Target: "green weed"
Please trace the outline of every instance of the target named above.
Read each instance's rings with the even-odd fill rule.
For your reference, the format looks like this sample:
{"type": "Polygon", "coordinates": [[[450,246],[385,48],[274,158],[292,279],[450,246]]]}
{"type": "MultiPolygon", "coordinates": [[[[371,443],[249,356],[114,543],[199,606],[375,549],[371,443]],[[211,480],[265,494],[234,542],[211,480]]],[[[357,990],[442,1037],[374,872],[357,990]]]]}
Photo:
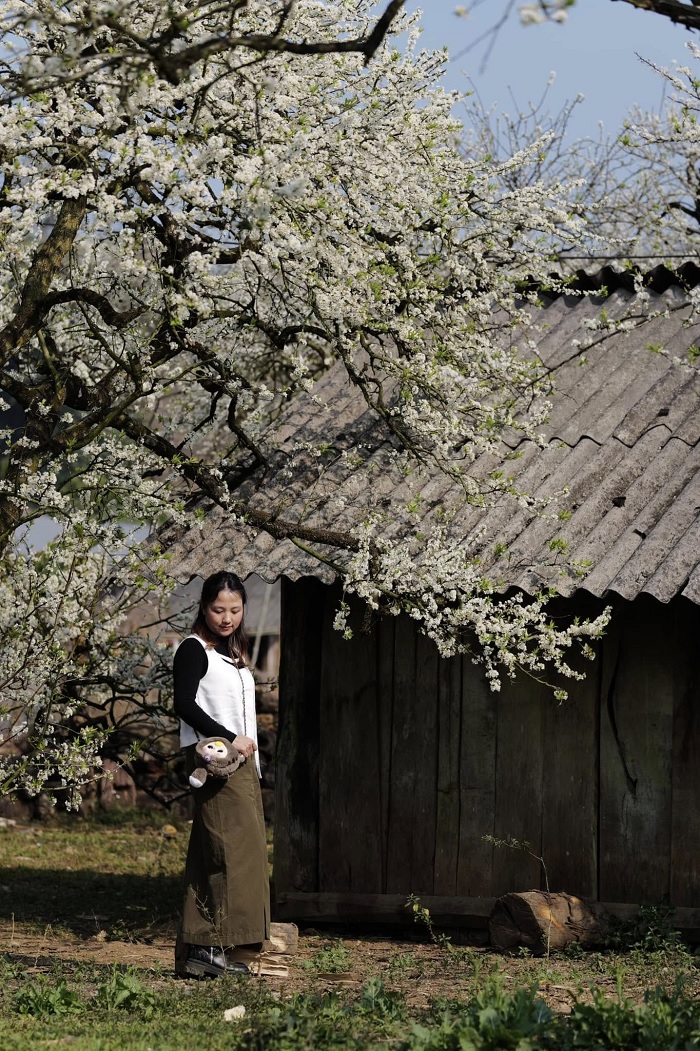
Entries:
{"type": "Polygon", "coordinates": [[[78,993],[67,986],[65,980],[61,980],[57,984],[53,984],[46,980],[40,980],[29,984],[19,990],[15,997],[14,1006],[17,1013],[42,1018],[49,1016],[63,1015],[81,1008],[82,1002],[78,993]]]}
{"type": "Polygon", "coordinates": [[[335,994],[327,994],[319,997],[307,995],[294,996],[287,1004],[279,1004],[265,1011],[254,1020],[242,1036],[240,1047],[246,1051],[267,1051],[272,1048],[276,1051],[331,1051],[359,1051],[375,1041],[369,1036],[373,1031],[372,1021],[363,1010],[358,1010],[346,1004],[335,994]]]}
{"type": "Polygon", "coordinates": [[[544,1046],[541,1042],[549,1027],[555,1023],[555,1016],[544,1000],[537,996],[536,987],[522,988],[510,993],[499,979],[490,979],[479,993],[466,1002],[452,1001],[434,1005],[432,1015],[422,1024],[414,1025],[409,1038],[400,1045],[402,1051],[495,1051],[499,1049],[514,1049],[526,1051],[544,1046]]]}
{"type": "Polygon", "coordinates": [[[0,987],[6,986],[8,982],[22,977],[24,973],[24,969],[21,964],[11,959],[10,955],[4,954],[0,954],[0,987]]]}
{"type": "Polygon", "coordinates": [[[414,922],[423,925],[432,942],[440,948],[449,951],[452,947],[450,937],[443,932],[436,931],[433,924],[432,917],[429,910],[421,904],[420,900],[414,893],[407,896],[405,907],[411,910],[414,918],[414,922]]]}
{"type": "Polygon", "coordinates": [[[351,952],[338,940],[320,949],[304,964],[304,968],[317,974],[328,973],[340,973],[347,972],[351,966],[351,952]]]}
{"type": "Polygon", "coordinates": [[[133,968],[120,969],[116,965],[111,968],[108,979],[98,986],[94,1002],[95,1007],[110,1012],[118,1010],[138,1011],[141,1016],[148,1017],[153,1013],[155,1002],[155,994],[145,986],[133,968]]]}
{"type": "Polygon", "coordinates": [[[683,943],[679,931],[673,927],[671,920],[674,910],[667,905],[643,905],[633,917],[623,920],[612,916],[606,943],[607,947],[618,951],[641,950],[645,952],[663,951],[678,948],[683,943]]]}
{"type": "Polygon", "coordinates": [[[397,992],[387,990],[379,978],[373,977],[368,980],[362,990],[359,1003],[360,1009],[375,1022],[387,1023],[396,1021],[405,1018],[405,1005],[403,996],[397,992]]]}
{"type": "Polygon", "coordinates": [[[391,956],[386,965],[386,969],[387,973],[393,976],[400,977],[410,973],[422,972],[423,967],[423,963],[419,957],[413,952],[398,952],[391,956]]]}
{"type": "Polygon", "coordinates": [[[576,1003],[567,1025],[562,1028],[560,1045],[561,1051],[592,1051],[597,1048],[616,1048],[634,1051],[683,1051],[700,1047],[700,1003],[685,994],[683,982],[679,980],[672,991],[654,990],[646,993],[642,1004],[637,1004],[621,995],[611,999],[599,991],[594,992],[592,1003],[576,1003]]]}

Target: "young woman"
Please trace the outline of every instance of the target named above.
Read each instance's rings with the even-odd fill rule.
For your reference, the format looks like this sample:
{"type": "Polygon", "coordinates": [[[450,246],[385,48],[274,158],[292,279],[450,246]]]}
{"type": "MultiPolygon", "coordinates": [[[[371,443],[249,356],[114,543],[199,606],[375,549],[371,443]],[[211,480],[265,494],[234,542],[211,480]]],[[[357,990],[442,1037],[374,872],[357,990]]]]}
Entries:
{"type": "Polygon", "coordinates": [[[219,572],[209,577],[203,584],[198,613],[189,636],[179,645],[174,658],[174,707],[181,720],[181,745],[185,750],[188,774],[195,768],[195,744],[200,738],[215,736],[227,739],[246,760],[228,779],[209,777],[201,788],[193,788],[194,814],[185,870],[186,888],[181,929],[176,948],[176,971],[188,975],[218,975],[248,971],[244,964],[227,959],[226,950],[237,946],[260,947],[269,934],[269,892],[265,828],[259,781],[254,679],[245,664],[247,645],[244,623],[246,592],[241,580],[233,573],[219,572]]]}

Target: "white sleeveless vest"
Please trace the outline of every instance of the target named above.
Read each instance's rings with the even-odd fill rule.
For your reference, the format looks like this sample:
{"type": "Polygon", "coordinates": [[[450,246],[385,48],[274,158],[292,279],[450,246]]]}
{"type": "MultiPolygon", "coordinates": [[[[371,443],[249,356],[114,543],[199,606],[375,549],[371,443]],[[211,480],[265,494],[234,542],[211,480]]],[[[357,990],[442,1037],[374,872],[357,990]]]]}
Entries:
{"type": "MultiPolygon", "coordinates": [[[[257,744],[257,728],[255,704],[255,686],[252,674],[246,667],[237,668],[233,661],[207,645],[199,635],[191,635],[187,637],[197,639],[206,650],[209,668],[200,681],[195,700],[201,709],[232,733],[251,738],[257,744]]],[[[180,719],[180,743],[183,748],[196,743],[201,737],[190,725],[180,719]]],[[[254,759],[260,776],[260,757],[256,750],[254,759]]]]}

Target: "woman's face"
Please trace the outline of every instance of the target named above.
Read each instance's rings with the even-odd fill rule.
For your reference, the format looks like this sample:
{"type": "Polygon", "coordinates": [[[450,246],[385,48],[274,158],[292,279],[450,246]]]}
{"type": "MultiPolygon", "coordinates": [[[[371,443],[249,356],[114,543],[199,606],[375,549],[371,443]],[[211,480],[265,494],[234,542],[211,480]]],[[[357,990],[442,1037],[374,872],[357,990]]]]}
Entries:
{"type": "Polygon", "coordinates": [[[244,606],[242,597],[239,593],[222,590],[211,603],[203,608],[204,619],[208,628],[213,634],[223,638],[229,638],[236,630],[243,620],[244,606]]]}

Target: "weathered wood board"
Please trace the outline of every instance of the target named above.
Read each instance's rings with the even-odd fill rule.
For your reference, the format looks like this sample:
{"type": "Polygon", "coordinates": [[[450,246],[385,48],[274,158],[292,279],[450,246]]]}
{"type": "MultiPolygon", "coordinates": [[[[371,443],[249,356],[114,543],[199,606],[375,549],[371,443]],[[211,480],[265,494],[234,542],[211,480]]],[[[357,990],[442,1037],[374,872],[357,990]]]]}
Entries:
{"type": "Polygon", "coordinates": [[[496,798],[496,738],[498,694],[489,689],[482,671],[466,656],[462,658],[461,723],[459,801],[460,813],[456,893],[466,896],[490,895],[493,882],[494,847],[483,838],[494,835],[496,798]]]}
{"type": "Polygon", "coordinates": [[[698,656],[700,633],[700,609],[682,598],[674,606],[674,637],[676,642],[673,675],[673,697],[672,792],[670,904],[691,907],[700,907],[700,662],[698,656]]]}
{"type": "MultiPolygon", "coordinates": [[[[569,696],[560,703],[552,695],[545,695],[543,701],[543,785],[541,849],[550,890],[575,892],[576,896],[595,897],[597,893],[599,712],[599,661],[593,662],[576,653],[571,662],[574,669],[585,675],[585,679],[561,678],[569,696]]],[[[586,612],[593,617],[601,611],[593,605],[586,612]]]]}
{"type": "Polygon", "coordinates": [[[460,754],[462,719],[462,658],[457,656],[447,660],[439,661],[437,669],[437,770],[435,836],[434,891],[436,895],[455,895],[457,891],[457,877],[460,837],[460,754]]]}
{"type": "Polygon", "coordinates": [[[670,883],[671,812],[671,769],[673,734],[673,668],[676,648],[673,628],[659,603],[643,595],[634,603],[625,604],[618,612],[615,626],[603,643],[601,705],[600,806],[600,860],[598,897],[613,901],[658,902],[669,899],[670,883]]]}
{"type": "Polygon", "coordinates": [[[324,890],[350,891],[381,885],[382,879],[379,732],[377,716],[376,634],[368,631],[364,621],[364,612],[357,601],[352,603],[349,624],[354,636],[348,641],[333,626],[332,614],[340,596],[331,592],[327,597],[332,606],[324,620],[322,654],[319,753],[319,884],[324,890]]]}
{"type": "Polygon", "coordinates": [[[436,711],[437,651],[426,639],[418,635],[412,622],[402,618],[396,622],[394,636],[394,692],[391,749],[391,775],[388,816],[388,837],[386,889],[388,893],[429,894],[433,891],[434,875],[437,757],[437,715],[436,711]]]}
{"type": "Polygon", "coordinates": [[[384,617],[379,619],[376,626],[377,640],[377,715],[379,770],[379,805],[380,823],[379,830],[381,857],[381,881],[376,889],[381,892],[386,892],[389,844],[389,809],[391,789],[391,749],[394,699],[394,673],[395,617],[384,617]]]}
{"type": "Polygon", "coordinates": [[[280,833],[275,839],[274,872],[275,886],[308,890],[318,888],[318,839],[319,817],[318,755],[321,654],[323,619],[327,589],[313,578],[305,578],[293,584],[283,577],[281,592],[281,614],[284,643],[281,653],[280,672],[280,693],[284,699],[281,705],[276,763],[276,823],[280,833]]]}
{"type": "Polygon", "coordinates": [[[493,858],[493,892],[497,897],[505,893],[540,887],[543,881],[542,865],[538,859],[541,853],[542,798],[542,774],[544,759],[543,720],[543,691],[541,685],[534,680],[523,677],[516,681],[505,680],[498,695],[498,716],[496,732],[496,801],[494,834],[497,841],[516,841],[521,847],[496,846],[493,858]]]}

